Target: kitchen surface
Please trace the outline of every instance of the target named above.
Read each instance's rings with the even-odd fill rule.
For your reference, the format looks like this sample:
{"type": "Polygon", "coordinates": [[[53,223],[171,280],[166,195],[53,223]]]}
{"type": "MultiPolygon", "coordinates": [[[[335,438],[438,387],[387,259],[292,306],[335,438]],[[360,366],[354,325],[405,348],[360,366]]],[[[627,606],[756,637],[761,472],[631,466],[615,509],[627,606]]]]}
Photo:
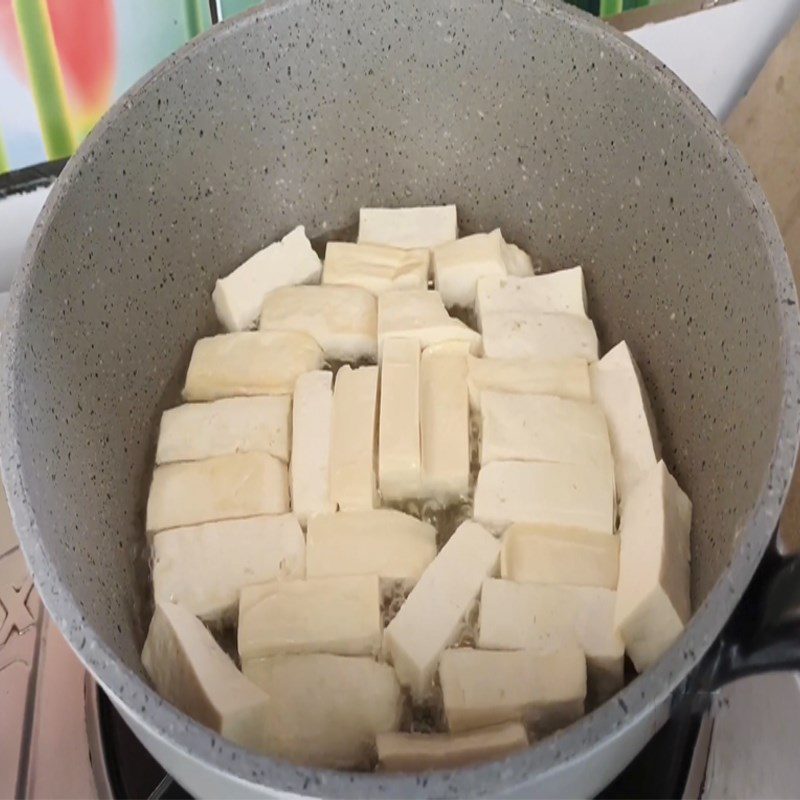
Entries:
{"type": "MultiPolygon", "coordinates": [[[[0,719],[0,797],[184,797],[189,796],[147,754],[74,655],[40,604],[16,540],[6,502],[0,497],[0,719]]],[[[611,22],[670,67],[725,126],[753,169],[770,200],[798,279],[800,275],[800,80],[800,0],[737,0],[725,4],[677,2],[671,14],[661,6],[623,14],[611,22]]],[[[784,673],[745,679],[724,689],[711,702],[709,712],[697,717],[689,734],[666,727],[640,759],[602,794],[606,797],[662,796],[755,798],[796,796],[800,785],[800,761],[794,756],[800,732],[800,682],[796,674],[784,673]],[[676,761],[667,770],[665,752],[676,761]]],[[[0,290],[6,293],[31,226],[49,191],[51,176],[33,170],[26,174],[23,189],[0,176],[0,290]]],[[[800,479],[796,479],[780,526],[785,551],[800,550],[800,479]]]]}

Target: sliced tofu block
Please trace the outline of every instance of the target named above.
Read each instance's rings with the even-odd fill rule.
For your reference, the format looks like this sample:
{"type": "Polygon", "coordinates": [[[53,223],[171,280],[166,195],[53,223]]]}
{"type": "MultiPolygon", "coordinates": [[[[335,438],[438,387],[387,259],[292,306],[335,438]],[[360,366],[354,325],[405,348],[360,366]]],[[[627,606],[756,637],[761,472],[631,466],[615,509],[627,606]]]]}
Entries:
{"type": "Polygon", "coordinates": [[[588,366],[585,360],[574,358],[553,361],[524,358],[516,359],[478,358],[470,355],[467,360],[468,372],[468,385],[471,409],[480,410],[482,392],[486,390],[524,394],[541,394],[588,402],[592,400],[588,366]]]}
{"type": "Polygon", "coordinates": [[[622,510],[620,533],[621,547],[615,623],[637,670],[641,672],[653,665],[681,634],[691,614],[690,587],[690,536],[692,503],[660,460],[637,484],[630,494],[622,510]]]}
{"type": "Polygon", "coordinates": [[[281,514],[289,512],[288,471],[285,463],[265,453],[242,453],[206,459],[202,461],[167,464],[155,468],[151,484],[146,513],[146,531],[155,532],[170,528],[228,519],[234,519],[265,514],[281,514]]]}
{"type": "Polygon", "coordinates": [[[261,395],[283,395],[292,394],[297,377],[305,372],[322,367],[323,352],[311,336],[296,332],[253,331],[219,335],[198,340],[193,350],[183,391],[183,399],[189,402],[214,400],[225,397],[261,395]]]}
{"type": "Polygon", "coordinates": [[[427,289],[428,282],[430,251],[425,248],[411,250],[381,245],[340,242],[329,242],[326,247],[325,259],[322,280],[323,284],[359,286],[377,296],[386,291],[394,289],[427,289]]]}
{"type": "Polygon", "coordinates": [[[534,311],[484,313],[481,322],[484,354],[491,358],[530,358],[544,360],[554,360],[570,358],[579,358],[589,362],[598,360],[598,342],[593,323],[586,317],[573,314],[545,313],[534,311]]]}
{"type": "Polygon", "coordinates": [[[435,734],[381,733],[376,738],[376,743],[380,770],[386,772],[423,772],[432,770],[453,769],[484,761],[500,759],[529,746],[525,727],[519,723],[508,723],[459,734],[435,734]]]}
{"type": "Polygon", "coordinates": [[[527,649],[540,652],[550,652],[572,645],[580,647],[586,655],[590,697],[596,701],[603,701],[622,687],[625,645],[614,628],[615,592],[604,588],[575,586],[523,584],[510,581],[489,579],[485,581],[481,592],[478,646],[483,649],[500,650],[514,650],[527,649]]]}
{"type": "Polygon", "coordinates": [[[488,276],[503,278],[507,276],[506,258],[510,256],[499,228],[489,233],[478,233],[435,247],[432,252],[432,261],[435,287],[440,294],[445,305],[472,308],[475,302],[478,279],[488,276]]]}
{"type": "Polygon", "coordinates": [[[258,319],[264,297],[271,291],[281,286],[308,283],[315,283],[319,281],[322,266],[307,237],[303,226],[298,226],[281,240],[256,253],[226,277],[217,281],[212,297],[218,319],[227,331],[242,331],[254,326],[258,319]]]}
{"type": "Polygon", "coordinates": [[[574,721],[583,715],[587,688],[586,658],[580,647],[569,645],[551,652],[474,650],[469,648],[448,649],[442,654],[439,671],[445,713],[450,731],[457,732],[476,729],[503,722],[521,721],[534,726],[538,734],[545,735],[574,721]]]}
{"type": "Polygon", "coordinates": [[[342,511],[375,508],[378,504],[375,469],[376,408],[377,402],[378,368],[374,366],[352,369],[346,365],[338,370],[334,390],[331,444],[330,475],[331,499],[342,511]]]}
{"type": "Polygon", "coordinates": [[[396,339],[388,338],[383,345],[381,363],[381,377],[378,458],[379,486],[383,500],[401,500],[420,496],[421,475],[420,420],[420,347],[418,341],[411,339],[396,339]]]}
{"type": "Polygon", "coordinates": [[[297,379],[293,401],[292,428],[292,451],[290,469],[292,510],[304,527],[311,515],[335,511],[337,505],[331,500],[330,485],[330,466],[333,401],[331,372],[319,370],[303,374],[297,379]]]}
{"type": "Polygon", "coordinates": [[[238,650],[242,660],[278,654],[322,652],[344,655],[372,655],[378,652],[381,642],[380,592],[377,575],[354,576],[310,579],[304,581],[274,582],[244,587],[240,596],[238,632],[238,650]]]}
{"type": "Polygon", "coordinates": [[[481,465],[496,461],[535,461],[571,464],[591,464],[606,470],[613,475],[613,466],[608,429],[604,415],[599,406],[580,401],[569,400],[547,395],[507,393],[488,390],[482,393],[481,418],[482,427],[481,448],[481,465]]]}
{"type": "Polygon", "coordinates": [[[372,510],[319,515],[310,520],[307,533],[307,573],[309,578],[342,575],[376,575],[380,578],[393,581],[402,581],[410,586],[415,583],[437,554],[435,527],[412,516],[393,509],[377,509],[372,510]]]}
{"type": "Polygon", "coordinates": [[[166,530],[155,535],[153,542],[153,564],[152,568],[153,590],[156,601],[177,603],[205,621],[235,621],[240,590],[249,584],[277,580],[301,579],[305,577],[305,543],[301,528],[293,515],[279,515],[213,522],[200,525],[166,530]]]}
{"type": "Polygon", "coordinates": [[[457,236],[457,213],[455,205],[405,208],[360,208],[358,242],[386,245],[403,248],[432,248],[438,245],[455,240],[457,236]]]}
{"type": "Polygon", "coordinates": [[[576,529],[524,524],[513,524],[504,533],[501,555],[501,577],[522,583],[557,584],[592,586],[616,589],[619,571],[619,537],[576,529]]]}
{"type": "Polygon", "coordinates": [[[184,608],[172,603],[157,602],[142,653],[143,666],[161,696],[197,721],[211,728],[237,744],[252,750],[261,750],[263,742],[263,722],[268,699],[265,693],[239,672],[235,665],[217,644],[202,622],[184,608]]]}
{"type": "Polygon", "coordinates": [[[485,315],[515,312],[526,312],[559,313],[583,316],[587,316],[587,300],[582,267],[574,268],[526,277],[489,275],[480,279],[477,286],[475,306],[479,324],[485,315]]]}
{"type": "Polygon", "coordinates": [[[378,297],[378,328],[379,350],[385,338],[409,338],[417,340],[423,349],[435,344],[454,341],[462,341],[469,344],[471,352],[477,354],[480,350],[481,339],[478,333],[459,320],[449,316],[438,292],[424,290],[387,291],[378,297]]]}
{"type": "Polygon", "coordinates": [[[470,422],[467,383],[466,351],[455,349],[448,344],[434,345],[424,351],[421,358],[420,413],[422,456],[422,494],[444,502],[466,496],[469,491],[470,463],[470,422]]]}
{"type": "Polygon", "coordinates": [[[622,502],[642,477],[653,469],[661,457],[659,440],[652,410],[640,373],[627,344],[623,341],[610,350],[600,361],[590,366],[590,376],[594,398],[603,410],[607,418],[615,467],[617,491],[622,502]]]}
{"type": "Polygon", "coordinates": [[[288,461],[289,451],[291,395],[227,398],[208,403],[191,403],[165,411],[161,418],[155,464],[183,461],[194,461],[221,455],[246,452],[265,452],[283,461],[288,461]]]}
{"type": "Polygon", "coordinates": [[[464,619],[476,601],[482,581],[496,572],[500,546],[496,539],[478,524],[468,521],[461,524],[425,571],[396,615],[385,630],[384,644],[401,684],[409,688],[415,700],[422,701],[431,694],[433,682],[441,653],[455,642],[464,619]]]}
{"type": "Polygon", "coordinates": [[[534,274],[532,259],[529,254],[516,245],[511,243],[505,243],[504,258],[508,275],[520,277],[528,277],[534,274]]]}
{"type": "Polygon", "coordinates": [[[562,527],[577,527],[590,532],[613,535],[615,519],[614,478],[610,466],[603,468],[588,464],[579,465],[535,462],[508,461],[504,462],[493,462],[482,467],[478,475],[475,492],[474,517],[492,531],[499,533],[514,521],[562,527]]]}
{"type": "Polygon", "coordinates": [[[363,657],[347,657],[325,654],[308,654],[249,659],[243,662],[243,673],[267,694],[269,699],[263,721],[264,752],[302,765],[335,769],[368,769],[374,756],[376,735],[399,730],[403,707],[401,690],[391,667],[363,657]]]}
{"type": "Polygon", "coordinates": [[[374,296],[363,288],[351,286],[297,286],[276,289],[264,298],[259,327],[263,331],[298,331],[312,336],[329,359],[356,361],[360,359],[375,359],[377,352],[377,304],[374,296]]]}

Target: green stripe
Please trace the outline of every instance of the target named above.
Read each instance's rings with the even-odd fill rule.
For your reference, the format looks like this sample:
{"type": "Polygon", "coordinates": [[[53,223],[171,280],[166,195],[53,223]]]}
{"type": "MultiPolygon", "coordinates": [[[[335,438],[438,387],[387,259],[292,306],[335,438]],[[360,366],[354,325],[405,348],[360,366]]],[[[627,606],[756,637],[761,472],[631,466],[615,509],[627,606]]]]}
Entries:
{"type": "Polygon", "coordinates": [[[184,0],[185,15],[188,38],[193,38],[203,32],[205,25],[202,0],[184,0]]]}
{"type": "Polygon", "coordinates": [[[623,0],[600,0],[600,17],[608,17],[623,12],[623,0]]]}
{"type": "Polygon", "coordinates": [[[0,173],[2,173],[10,171],[10,164],[7,153],[4,141],[2,135],[2,131],[0,131],[0,173]]]}

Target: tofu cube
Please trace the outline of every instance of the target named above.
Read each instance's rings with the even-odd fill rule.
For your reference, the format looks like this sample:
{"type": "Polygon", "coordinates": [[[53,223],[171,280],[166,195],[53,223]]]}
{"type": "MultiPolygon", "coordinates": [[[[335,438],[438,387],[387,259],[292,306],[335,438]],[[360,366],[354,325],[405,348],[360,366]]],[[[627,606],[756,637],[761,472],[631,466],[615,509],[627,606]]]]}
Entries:
{"type": "Polygon", "coordinates": [[[390,209],[386,208],[360,208],[358,242],[393,246],[403,248],[432,248],[457,238],[457,213],[455,205],[447,205],[390,209]]]}
{"type": "Polygon", "coordinates": [[[207,337],[197,341],[193,350],[183,390],[183,399],[188,402],[207,401],[226,397],[264,395],[287,395],[293,392],[296,379],[303,373],[321,367],[323,360],[322,350],[313,338],[304,333],[250,331],[207,337]]]}
{"type": "Polygon", "coordinates": [[[598,342],[593,322],[586,317],[574,314],[554,313],[545,313],[533,310],[484,313],[481,319],[484,355],[491,358],[530,358],[542,360],[553,360],[577,358],[590,362],[598,360],[598,342]]]}
{"type": "Polygon", "coordinates": [[[258,319],[264,297],[271,291],[281,286],[319,282],[322,265],[319,258],[313,250],[302,226],[298,226],[281,240],[257,252],[225,278],[219,279],[212,294],[212,298],[218,319],[227,331],[242,331],[254,326],[258,319]]]}
{"type": "Polygon", "coordinates": [[[461,524],[433,561],[426,569],[397,614],[385,629],[384,644],[401,684],[409,688],[415,701],[422,701],[430,696],[441,653],[455,642],[464,619],[476,601],[483,579],[496,572],[500,546],[496,539],[478,524],[468,521],[461,524]]]}
{"type": "Polygon", "coordinates": [[[504,258],[508,275],[512,276],[523,277],[533,276],[534,272],[532,259],[530,255],[516,245],[511,243],[505,243],[504,258]]]}
{"type": "Polygon", "coordinates": [[[184,608],[173,603],[157,602],[142,653],[142,663],[155,688],[163,698],[191,717],[239,745],[258,752],[263,748],[263,722],[268,700],[264,692],[247,679],[217,644],[202,622],[184,608]]]}
{"type": "Polygon", "coordinates": [[[296,518],[291,515],[249,517],[245,519],[218,521],[195,526],[169,529],[156,534],[153,540],[153,563],[152,570],[153,590],[156,602],[176,602],[206,622],[233,622],[236,618],[240,590],[249,584],[277,580],[302,579],[305,575],[305,540],[296,518]]]}
{"type": "Polygon", "coordinates": [[[431,251],[425,248],[405,249],[381,245],[340,242],[328,242],[326,249],[322,280],[323,284],[358,286],[377,296],[388,290],[401,289],[427,289],[431,251]]]}
{"type": "Polygon", "coordinates": [[[155,468],[148,498],[146,517],[146,530],[151,533],[170,528],[228,519],[235,519],[266,514],[281,514],[289,512],[288,473],[286,464],[266,453],[241,453],[193,462],[184,462],[162,465],[155,468]]]}
{"type": "Polygon", "coordinates": [[[653,665],[681,634],[691,615],[690,584],[690,534],[692,509],[691,502],[668,471],[662,460],[635,485],[622,510],[620,532],[621,548],[615,624],[637,670],[641,672],[653,665]]]}

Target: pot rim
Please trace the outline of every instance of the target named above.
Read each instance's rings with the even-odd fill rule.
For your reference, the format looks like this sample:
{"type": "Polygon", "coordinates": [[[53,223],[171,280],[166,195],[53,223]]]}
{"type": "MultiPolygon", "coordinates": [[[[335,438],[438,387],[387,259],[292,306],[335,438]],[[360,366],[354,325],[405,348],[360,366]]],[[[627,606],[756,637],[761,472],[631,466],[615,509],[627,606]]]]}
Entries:
{"type": "MultiPolygon", "coordinates": [[[[770,258],[782,333],[783,403],[770,465],[755,506],[739,528],[737,547],[682,635],[654,667],[638,677],[605,704],[566,729],[507,759],[455,770],[403,775],[341,772],[301,767],[241,749],[199,724],[162,699],[149,684],[121,662],[95,631],[86,626],[80,607],[41,544],[38,525],[29,502],[12,403],[5,401],[0,409],[0,451],[3,478],[19,540],[47,610],[87,668],[111,696],[148,731],[221,775],[239,780],[244,788],[255,783],[278,791],[334,797],[446,796],[467,787],[471,796],[512,791],[579,765],[582,760],[666,701],[715,640],[746,588],[775,530],[792,476],[800,435],[800,315],[792,272],[777,225],[763,192],[740,154],[699,99],[662,63],[630,39],[591,16],[548,0],[511,0],[531,13],[545,14],[627,56],[632,66],[651,77],[653,83],[682,104],[688,117],[728,156],[727,169],[752,205],[770,258]]],[[[30,285],[34,261],[43,236],[81,166],[92,161],[104,135],[135,103],[136,98],[180,63],[207,51],[215,42],[278,13],[306,4],[308,0],[272,1],[218,25],[174,53],[127,91],[112,107],[71,158],[49,196],[35,224],[13,284],[0,357],[1,381],[7,399],[16,392],[13,364],[24,343],[20,339],[21,303],[30,285]]]]}

